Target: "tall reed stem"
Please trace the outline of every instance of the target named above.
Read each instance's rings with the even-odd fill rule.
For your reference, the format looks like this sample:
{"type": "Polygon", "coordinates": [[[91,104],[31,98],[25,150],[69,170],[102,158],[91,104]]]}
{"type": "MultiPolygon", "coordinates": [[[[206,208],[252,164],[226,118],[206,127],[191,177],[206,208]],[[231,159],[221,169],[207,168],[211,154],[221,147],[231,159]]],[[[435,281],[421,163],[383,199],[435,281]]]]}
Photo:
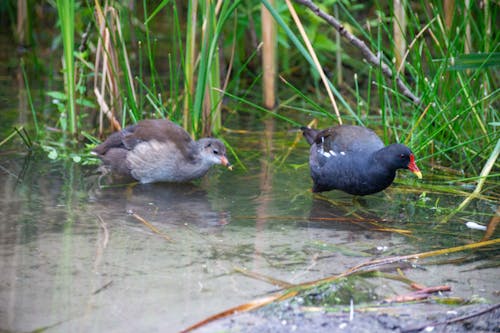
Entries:
{"type": "Polygon", "coordinates": [[[393,9],[394,13],[393,20],[393,29],[394,47],[394,51],[396,62],[396,67],[401,69],[401,73],[404,74],[404,70],[403,59],[406,49],[406,41],[405,37],[406,33],[407,22],[405,9],[406,5],[406,0],[393,0],[393,9]]]}
{"type": "Polygon", "coordinates": [[[30,12],[28,4],[28,0],[17,0],[17,19],[16,34],[17,42],[21,45],[25,46],[31,44],[31,19],[30,12]]]}
{"type": "MultiPolygon", "coordinates": [[[[262,31],[262,39],[263,43],[262,50],[262,60],[263,82],[263,96],[264,106],[268,109],[273,109],[276,104],[276,75],[277,71],[276,54],[276,24],[270,12],[266,9],[263,3],[261,7],[262,31]]],[[[269,5],[275,7],[275,0],[269,0],[269,5]]]]}
{"type": "Polygon", "coordinates": [[[76,109],[75,102],[76,98],[76,94],[74,72],[75,74],[74,65],[74,17],[75,5],[74,0],[57,0],[57,6],[61,29],[63,44],[63,69],[65,85],[65,89],[67,96],[67,107],[65,116],[67,120],[61,118],[62,121],[67,121],[69,132],[74,136],[77,132],[76,109]]]}
{"type": "Polygon", "coordinates": [[[194,70],[196,58],[196,33],[198,5],[198,0],[190,0],[188,3],[188,8],[186,29],[185,64],[185,79],[184,77],[185,85],[184,101],[183,120],[183,125],[185,129],[188,129],[190,121],[190,111],[192,108],[192,98],[194,90],[194,70]]]}

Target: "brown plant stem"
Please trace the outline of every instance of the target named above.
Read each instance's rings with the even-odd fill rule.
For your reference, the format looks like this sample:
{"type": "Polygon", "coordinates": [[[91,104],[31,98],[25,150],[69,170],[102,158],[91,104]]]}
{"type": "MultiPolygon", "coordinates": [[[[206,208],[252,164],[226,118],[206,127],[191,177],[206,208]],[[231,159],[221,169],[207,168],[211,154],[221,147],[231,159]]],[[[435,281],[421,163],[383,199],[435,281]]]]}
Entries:
{"type": "MultiPolygon", "coordinates": [[[[443,255],[462,251],[475,249],[491,245],[495,245],[500,243],[500,238],[492,240],[464,245],[440,250],[436,250],[415,254],[372,260],[355,266],[340,274],[318,280],[298,284],[293,287],[256,300],[251,301],[218,313],[198,322],[180,332],[185,333],[189,332],[206,325],[213,321],[231,316],[237,313],[245,312],[259,308],[271,303],[282,301],[295,296],[302,290],[306,290],[318,285],[332,282],[341,278],[349,276],[362,271],[371,270],[376,267],[402,261],[416,259],[421,259],[439,255],[443,255]]],[[[446,290],[449,287],[434,287],[426,290],[428,291],[440,289],[446,290]]]]}
{"type": "Polygon", "coordinates": [[[342,125],[342,121],[338,107],[330,87],[328,84],[328,80],[321,65],[312,45],[298,16],[290,1],[286,0],[286,3],[292,17],[303,39],[307,49],[309,51],[310,55],[323,82],[335,112],[339,125],[342,125]]]}
{"type": "Polygon", "coordinates": [[[385,299],[384,301],[390,303],[395,302],[399,303],[406,302],[410,302],[422,300],[427,299],[434,293],[451,291],[451,287],[444,285],[445,286],[427,287],[429,288],[420,289],[414,292],[407,294],[403,295],[399,295],[385,299]]]}
{"type": "MultiPolygon", "coordinates": [[[[262,31],[262,39],[263,43],[262,52],[263,82],[263,99],[264,107],[270,110],[276,107],[276,88],[277,66],[277,50],[276,23],[268,9],[262,4],[261,9],[262,31]]],[[[274,1],[270,0],[269,2],[271,6],[275,6],[274,1]]]]}
{"type": "Polygon", "coordinates": [[[398,75],[394,75],[394,74],[388,65],[383,62],[380,55],[375,55],[368,47],[366,43],[346,30],[342,24],[334,17],[324,12],[310,0],[294,0],[295,2],[305,6],[311,10],[316,15],[324,20],[337,30],[347,41],[360,50],[367,61],[375,66],[380,66],[383,74],[390,79],[395,79],[397,86],[405,96],[411,100],[415,104],[420,104],[420,98],[414,95],[412,91],[408,88],[398,75]]]}

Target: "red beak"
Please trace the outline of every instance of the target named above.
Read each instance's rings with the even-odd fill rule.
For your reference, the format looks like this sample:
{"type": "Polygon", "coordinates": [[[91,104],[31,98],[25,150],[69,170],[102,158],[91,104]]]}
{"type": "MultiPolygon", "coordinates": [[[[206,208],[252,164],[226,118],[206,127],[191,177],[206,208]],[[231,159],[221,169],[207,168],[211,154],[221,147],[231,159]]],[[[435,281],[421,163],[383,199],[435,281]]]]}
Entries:
{"type": "Polygon", "coordinates": [[[225,166],[230,170],[232,170],[232,166],[228,160],[226,156],[222,156],[220,160],[221,160],[221,164],[224,166],[225,166]]]}
{"type": "Polygon", "coordinates": [[[411,154],[410,157],[410,161],[408,165],[408,169],[412,172],[420,179],[422,179],[422,174],[418,167],[417,166],[415,162],[415,159],[413,154],[411,154]]]}

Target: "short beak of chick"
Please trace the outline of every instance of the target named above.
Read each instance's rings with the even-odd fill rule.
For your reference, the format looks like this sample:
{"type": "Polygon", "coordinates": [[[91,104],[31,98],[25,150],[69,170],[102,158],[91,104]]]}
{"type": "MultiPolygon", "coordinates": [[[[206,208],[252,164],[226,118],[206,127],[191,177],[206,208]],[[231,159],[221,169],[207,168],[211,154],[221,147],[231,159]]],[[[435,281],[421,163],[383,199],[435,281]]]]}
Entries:
{"type": "Polygon", "coordinates": [[[234,169],[233,168],[233,167],[228,160],[227,157],[223,156],[222,156],[220,160],[221,160],[221,165],[225,166],[226,167],[230,170],[234,169]]]}
{"type": "Polygon", "coordinates": [[[408,169],[412,172],[420,179],[422,179],[422,174],[418,167],[417,166],[415,162],[414,155],[412,155],[414,154],[410,155],[410,162],[408,165],[408,169]]]}

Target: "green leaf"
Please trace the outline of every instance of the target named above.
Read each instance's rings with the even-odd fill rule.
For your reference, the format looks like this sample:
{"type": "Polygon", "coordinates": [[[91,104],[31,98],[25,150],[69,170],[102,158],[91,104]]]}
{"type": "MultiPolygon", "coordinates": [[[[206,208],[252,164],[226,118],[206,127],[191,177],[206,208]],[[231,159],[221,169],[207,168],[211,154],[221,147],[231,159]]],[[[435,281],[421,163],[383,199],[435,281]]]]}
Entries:
{"type": "Polygon", "coordinates": [[[87,107],[92,108],[96,108],[96,104],[91,101],[92,100],[82,98],[78,98],[76,101],[76,102],[78,105],[87,107]]]}
{"type": "Polygon", "coordinates": [[[500,66],[500,53],[472,53],[470,54],[461,54],[454,58],[449,58],[450,65],[447,70],[457,70],[476,69],[481,68],[496,67],[500,66]]]}
{"type": "Polygon", "coordinates": [[[58,91],[48,91],[50,92],[46,92],[46,95],[55,99],[61,100],[62,101],[66,101],[67,99],[67,97],[65,93],[58,91]]]}
{"type": "Polygon", "coordinates": [[[82,159],[81,156],[74,154],[70,154],[71,159],[72,157],[73,162],[77,163],[81,162],[82,159]]]}
{"type": "Polygon", "coordinates": [[[56,150],[54,149],[53,149],[49,151],[48,158],[52,160],[56,160],[58,156],[58,154],[56,150]]]}

